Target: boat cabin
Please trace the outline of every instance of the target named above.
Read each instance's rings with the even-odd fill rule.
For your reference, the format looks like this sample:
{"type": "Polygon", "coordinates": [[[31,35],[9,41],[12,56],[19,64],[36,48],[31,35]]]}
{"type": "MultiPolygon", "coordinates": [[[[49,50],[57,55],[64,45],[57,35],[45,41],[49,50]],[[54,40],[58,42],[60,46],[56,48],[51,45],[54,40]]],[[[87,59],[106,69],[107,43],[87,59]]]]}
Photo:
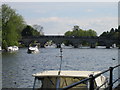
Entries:
{"type": "MultiPolygon", "coordinates": [[[[99,73],[101,72],[93,71],[61,71],[59,74],[59,71],[46,71],[42,72],[34,74],[33,75],[35,78],[35,80],[33,88],[37,88],[39,90],[39,88],[48,89],[63,88],[72,84],[79,81],[89,77],[89,75],[93,74],[94,75],[99,73]]],[[[100,86],[104,83],[105,83],[107,79],[105,78],[107,77],[100,75],[102,76],[97,77],[94,82],[94,87],[96,87],[100,86]]],[[[78,85],[72,88],[75,88],[88,89],[89,85],[89,82],[85,82],[83,83],[78,85]]],[[[108,87],[107,86],[107,85],[103,85],[102,88],[108,87]]]]}

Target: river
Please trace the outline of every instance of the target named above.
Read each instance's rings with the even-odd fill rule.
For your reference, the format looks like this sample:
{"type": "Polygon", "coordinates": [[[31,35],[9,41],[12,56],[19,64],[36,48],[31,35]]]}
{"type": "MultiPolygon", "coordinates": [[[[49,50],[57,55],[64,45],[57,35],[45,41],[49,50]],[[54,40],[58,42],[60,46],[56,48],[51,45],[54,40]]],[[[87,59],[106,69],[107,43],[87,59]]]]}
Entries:
{"type": "MultiPolygon", "coordinates": [[[[13,53],[5,52],[2,53],[2,69],[3,73],[2,77],[3,81],[2,80],[3,88],[32,88],[34,79],[32,76],[32,74],[46,70],[58,70],[60,65],[60,50],[57,48],[40,48],[40,52],[35,54],[28,54],[27,52],[27,48],[20,48],[20,50],[16,52],[13,53]]],[[[64,49],[63,50],[63,57],[62,66],[62,70],[79,70],[84,71],[88,70],[97,71],[102,71],[109,68],[111,66],[116,66],[114,65],[118,64],[118,49],[112,49],[98,48],[94,49],[86,48],[82,49],[72,48],[66,49],[68,48],[64,49]]],[[[115,71],[115,77],[118,77],[116,76],[117,71],[115,71]]]]}

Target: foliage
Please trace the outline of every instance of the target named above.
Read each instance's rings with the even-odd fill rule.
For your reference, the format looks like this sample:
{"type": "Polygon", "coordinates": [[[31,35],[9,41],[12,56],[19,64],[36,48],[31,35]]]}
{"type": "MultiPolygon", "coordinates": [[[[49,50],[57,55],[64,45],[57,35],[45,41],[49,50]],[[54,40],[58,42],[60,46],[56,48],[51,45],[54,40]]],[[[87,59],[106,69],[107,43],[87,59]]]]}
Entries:
{"type": "Polygon", "coordinates": [[[23,30],[21,33],[22,36],[39,36],[40,34],[40,32],[39,32],[29,25],[27,25],[23,30]]]}
{"type": "MultiPolygon", "coordinates": [[[[89,30],[85,30],[79,29],[77,26],[78,29],[77,30],[75,29],[72,30],[74,31],[69,31],[65,32],[65,34],[63,35],[68,36],[97,36],[97,34],[94,30],[90,29],[89,30]]],[[[75,28],[75,26],[73,27],[75,28]]]]}
{"type": "Polygon", "coordinates": [[[118,29],[111,28],[111,30],[106,32],[104,32],[99,36],[101,37],[113,39],[118,39],[120,36],[119,37],[120,33],[120,27],[119,25],[118,29]]]}
{"type": "Polygon", "coordinates": [[[34,26],[33,24],[33,28],[39,32],[41,34],[39,35],[44,35],[43,31],[43,27],[40,25],[35,24],[34,26]]]}
{"type": "MultiPolygon", "coordinates": [[[[83,30],[78,27],[80,26],[74,26],[73,30],[71,31],[64,32],[66,33],[63,35],[68,36],[83,36],[84,38],[84,36],[88,37],[93,36],[97,36],[97,33],[93,30],[91,29],[87,30],[83,30]]],[[[65,41],[64,44],[67,45],[72,44],[70,41],[65,41]]],[[[83,41],[82,44],[83,45],[85,46],[89,44],[85,41],[83,41]]]]}
{"type": "Polygon", "coordinates": [[[6,46],[17,45],[18,45],[18,41],[21,37],[21,34],[20,34],[22,30],[24,27],[24,21],[22,16],[17,13],[16,12],[16,11],[7,5],[5,4],[3,4],[2,7],[2,37],[3,41],[4,41],[2,46],[3,46],[4,49],[6,46]],[[4,43],[5,41],[5,45],[4,43]]]}
{"type": "Polygon", "coordinates": [[[118,45],[116,46],[120,46],[120,26],[118,26],[118,29],[114,28],[116,29],[112,28],[110,29],[112,30],[105,32],[104,32],[98,37],[102,38],[115,39],[118,41],[114,42],[118,45]]]}

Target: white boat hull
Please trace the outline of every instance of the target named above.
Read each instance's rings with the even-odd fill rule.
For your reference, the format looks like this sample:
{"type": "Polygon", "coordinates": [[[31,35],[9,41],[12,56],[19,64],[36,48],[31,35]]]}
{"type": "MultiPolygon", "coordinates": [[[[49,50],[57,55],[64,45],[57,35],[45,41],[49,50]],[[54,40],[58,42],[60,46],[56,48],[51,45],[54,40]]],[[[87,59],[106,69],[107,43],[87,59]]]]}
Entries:
{"type": "Polygon", "coordinates": [[[29,47],[28,49],[28,53],[38,53],[39,51],[38,47],[37,46],[35,47],[29,47]]]}
{"type": "Polygon", "coordinates": [[[9,46],[8,48],[7,46],[7,51],[16,51],[20,49],[16,46],[9,46]]]}

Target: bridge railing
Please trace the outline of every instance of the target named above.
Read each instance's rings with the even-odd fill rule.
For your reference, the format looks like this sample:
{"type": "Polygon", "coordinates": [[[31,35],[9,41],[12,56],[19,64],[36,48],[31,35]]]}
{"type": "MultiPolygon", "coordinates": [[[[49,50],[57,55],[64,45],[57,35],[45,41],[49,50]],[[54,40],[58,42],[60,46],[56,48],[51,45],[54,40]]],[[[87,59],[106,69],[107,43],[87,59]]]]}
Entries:
{"type": "Polygon", "coordinates": [[[77,85],[81,84],[85,82],[90,82],[89,89],[90,90],[99,90],[102,86],[106,84],[107,82],[104,83],[100,86],[96,88],[94,86],[94,82],[95,78],[96,78],[103,74],[107,72],[109,72],[109,83],[107,88],[104,89],[111,90],[113,89],[113,84],[115,84],[120,78],[119,76],[116,80],[113,81],[113,70],[119,67],[120,67],[120,63],[119,65],[117,65],[113,67],[109,67],[109,69],[105,70],[100,73],[97,74],[93,76],[94,75],[90,75],[89,78],[87,78],[72,84],[61,89],[62,90],[66,90],[71,88],[77,85]]]}

